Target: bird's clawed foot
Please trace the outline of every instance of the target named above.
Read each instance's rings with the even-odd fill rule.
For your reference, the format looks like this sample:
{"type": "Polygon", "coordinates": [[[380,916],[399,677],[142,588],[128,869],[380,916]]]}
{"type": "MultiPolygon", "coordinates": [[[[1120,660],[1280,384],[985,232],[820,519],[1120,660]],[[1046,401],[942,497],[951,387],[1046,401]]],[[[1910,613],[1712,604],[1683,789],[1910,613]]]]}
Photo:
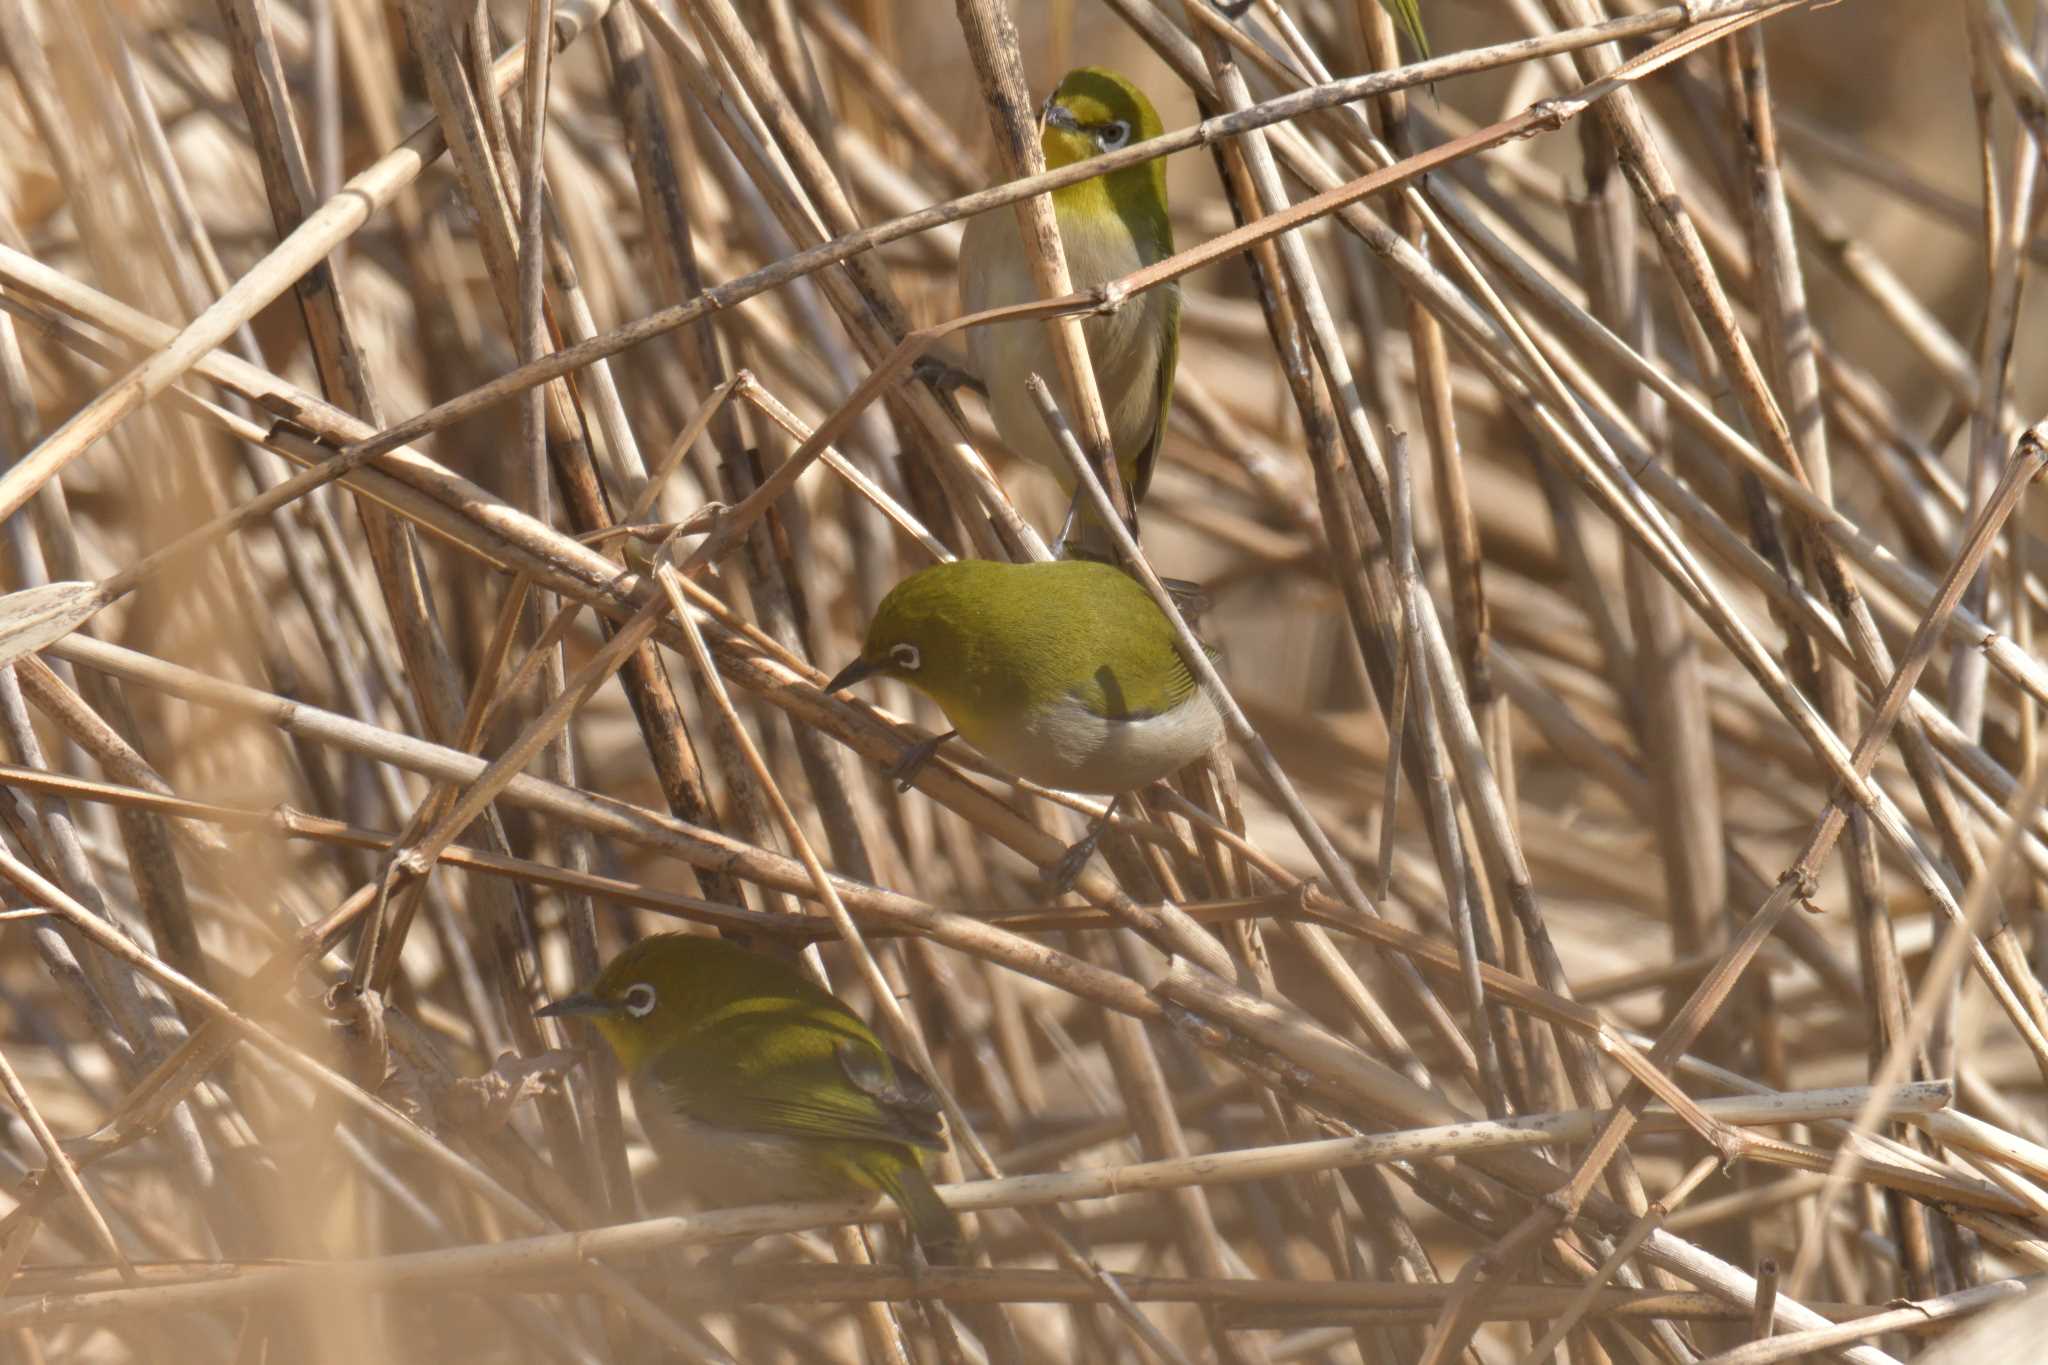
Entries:
{"type": "Polygon", "coordinates": [[[898,761],[884,770],[884,776],[896,782],[899,792],[909,792],[918,772],[930,762],[944,743],[957,734],[957,730],[948,730],[942,734],[920,741],[912,746],[898,761]]]}
{"type": "Polygon", "coordinates": [[[1079,517],[1082,495],[1077,488],[1070,501],[1069,506],[1059,532],[1048,552],[1055,561],[1067,558],[1068,543],[1079,517]]]}
{"type": "Polygon", "coordinates": [[[950,396],[963,388],[986,397],[988,392],[985,381],[973,373],[939,356],[927,355],[914,361],[911,368],[914,376],[933,388],[950,396]]]}
{"type": "Polygon", "coordinates": [[[740,1256],[759,1239],[753,1235],[710,1244],[698,1260],[695,1268],[698,1274],[721,1283],[736,1283],[738,1275],[737,1263],[740,1256]]]}
{"type": "Polygon", "coordinates": [[[1103,815],[1092,823],[1082,839],[1067,849],[1060,859],[1042,871],[1043,887],[1048,899],[1057,899],[1068,891],[1097,851],[1115,813],[1117,800],[1113,797],[1103,815]]]}

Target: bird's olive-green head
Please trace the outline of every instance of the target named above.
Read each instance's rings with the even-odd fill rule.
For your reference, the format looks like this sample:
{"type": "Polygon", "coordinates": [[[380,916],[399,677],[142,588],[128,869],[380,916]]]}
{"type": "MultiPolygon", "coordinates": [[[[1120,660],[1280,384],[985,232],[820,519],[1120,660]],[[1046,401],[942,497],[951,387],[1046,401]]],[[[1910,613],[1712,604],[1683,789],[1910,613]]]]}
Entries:
{"type": "Polygon", "coordinates": [[[637,1073],[656,1052],[688,1038],[710,1014],[747,997],[776,1000],[794,995],[813,996],[837,1006],[794,965],[707,935],[672,933],[644,937],[615,957],[589,986],[536,1012],[542,1016],[581,1016],[591,1019],[629,1074],[637,1073]]]}
{"type": "Polygon", "coordinates": [[[835,691],[871,677],[886,676],[903,680],[943,701],[987,650],[986,634],[1011,616],[1008,600],[1027,586],[1007,570],[1017,567],[983,560],[965,560],[932,566],[906,578],[886,595],[866,629],[861,655],[828,683],[827,691],[835,691]]]}
{"type": "Polygon", "coordinates": [[[1126,78],[1105,68],[1089,67],[1068,72],[1041,109],[1041,145],[1048,167],[1054,169],[1158,135],[1164,130],[1158,115],[1146,96],[1126,78]]]}
{"type": "MultiPolygon", "coordinates": [[[[1160,135],[1164,126],[1148,98],[1124,76],[1105,68],[1087,67],[1068,72],[1041,109],[1041,146],[1047,167],[1056,169],[1160,135]]],[[[1106,194],[1112,207],[1127,220],[1135,214],[1165,216],[1165,160],[1156,159],[1054,192],[1057,198],[1106,194]]]]}
{"type": "Polygon", "coordinates": [[[580,1016],[590,1018],[629,1073],[637,1069],[665,1036],[684,1027],[694,988],[706,972],[716,969],[697,945],[715,945],[715,939],[660,934],[640,940],[615,957],[584,991],[564,998],[538,1011],[541,1016],[580,1016]]]}

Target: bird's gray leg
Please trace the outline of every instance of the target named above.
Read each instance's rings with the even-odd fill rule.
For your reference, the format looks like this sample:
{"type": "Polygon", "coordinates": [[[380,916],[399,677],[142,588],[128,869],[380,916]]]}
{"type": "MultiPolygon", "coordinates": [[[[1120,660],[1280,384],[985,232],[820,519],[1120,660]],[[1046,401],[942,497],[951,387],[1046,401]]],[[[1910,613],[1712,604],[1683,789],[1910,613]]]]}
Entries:
{"type": "Polygon", "coordinates": [[[920,741],[912,746],[898,761],[884,770],[884,775],[897,783],[899,792],[909,792],[916,775],[935,755],[940,747],[949,739],[957,735],[957,730],[948,730],[942,734],[920,741]]]}
{"type": "Polygon", "coordinates": [[[1081,505],[1082,493],[1077,489],[1071,498],[1068,509],[1057,537],[1050,548],[1051,557],[1056,560],[1065,558],[1066,545],[1077,523],[1081,505]]]}
{"type": "Polygon", "coordinates": [[[698,1260],[695,1269],[697,1274],[724,1281],[733,1281],[737,1275],[737,1261],[742,1254],[761,1239],[757,1236],[743,1236],[707,1245],[698,1260]]]}
{"type": "Polygon", "coordinates": [[[912,363],[912,374],[933,388],[950,395],[961,389],[968,389],[986,398],[988,391],[986,383],[981,377],[941,356],[927,354],[912,363]]]}
{"type": "Polygon", "coordinates": [[[1066,850],[1060,859],[1044,871],[1044,887],[1049,898],[1056,898],[1066,893],[1096,852],[1113,819],[1121,795],[1112,797],[1102,816],[1093,822],[1083,838],[1066,850]]]}

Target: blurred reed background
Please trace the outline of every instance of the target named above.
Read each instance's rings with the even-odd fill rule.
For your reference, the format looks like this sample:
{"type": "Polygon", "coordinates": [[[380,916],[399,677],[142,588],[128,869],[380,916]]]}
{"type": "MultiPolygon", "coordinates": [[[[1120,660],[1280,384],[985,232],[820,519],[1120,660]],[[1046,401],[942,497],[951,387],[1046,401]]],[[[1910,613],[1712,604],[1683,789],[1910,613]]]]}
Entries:
{"type": "MultiPolygon", "coordinates": [[[[1073,894],[1045,905],[1036,870],[1081,829],[1073,810],[953,759],[901,794],[880,771],[939,716],[893,684],[858,702],[818,694],[884,590],[932,554],[1022,554],[1062,509],[1051,481],[998,448],[951,334],[912,369],[904,336],[957,316],[955,223],[759,278],[802,250],[1004,181],[980,69],[1013,51],[1037,100],[1069,65],[1111,63],[1151,92],[1168,127],[1416,58],[1372,0],[477,0],[0,0],[0,493],[8,590],[81,583],[0,602],[0,896],[0,1338],[18,1361],[1176,1360],[1389,1362],[1907,1360],[2048,1270],[2043,780],[2039,465],[2039,190],[2048,25],[2024,3],[1423,0],[1437,62],[1346,103],[1173,155],[1168,176],[1183,251],[1279,209],[1245,168],[1274,163],[1290,203],[1539,107],[1554,115],[1301,229],[1189,274],[1175,418],[1143,524],[1157,571],[1207,585],[1206,634],[1257,735],[1145,799],[1073,894]],[[872,1020],[851,953],[874,955],[960,1107],[948,1169],[979,1263],[909,1274],[887,1210],[812,1205],[636,1222],[676,1210],[601,1049],[531,1014],[638,935],[682,922],[818,954],[831,981],[872,1020]],[[161,559],[155,553],[306,467],[376,450],[329,484],[161,559]],[[1572,103],[1616,62],[1675,39],[1697,51],[1572,103]],[[575,367],[460,401],[531,360],[596,338],[575,367]],[[831,869],[857,937],[828,914],[797,837],[831,869]],[[726,698],[766,761],[747,767],[726,698]]],[[[2037,1360],[2041,1329],[2017,1325],[1955,1349],[2037,1360]]]]}

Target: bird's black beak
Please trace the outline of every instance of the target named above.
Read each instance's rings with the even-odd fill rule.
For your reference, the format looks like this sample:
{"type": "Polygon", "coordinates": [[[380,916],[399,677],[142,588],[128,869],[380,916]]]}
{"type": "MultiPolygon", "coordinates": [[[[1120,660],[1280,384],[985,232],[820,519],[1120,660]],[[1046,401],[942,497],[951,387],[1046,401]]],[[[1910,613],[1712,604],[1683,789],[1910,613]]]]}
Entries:
{"type": "Polygon", "coordinates": [[[879,666],[863,658],[857,658],[842,669],[829,680],[823,689],[828,695],[852,686],[874,675],[879,671],[879,666]]]}
{"type": "Polygon", "coordinates": [[[613,1003],[588,994],[571,994],[535,1011],[536,1017],[603,1016],[619,1013],[620,1007],[613,1003]]]}
{"type": "Polygon", "coordinates": [[[1080,127],[1079,122],[1071,112],[1057,102],[1056,96],[1049,96],[1041,107],[1039,124],[1041,133],[1046,126],[1050,125],[1069,132],[1078,131],[1080,127]]]}

